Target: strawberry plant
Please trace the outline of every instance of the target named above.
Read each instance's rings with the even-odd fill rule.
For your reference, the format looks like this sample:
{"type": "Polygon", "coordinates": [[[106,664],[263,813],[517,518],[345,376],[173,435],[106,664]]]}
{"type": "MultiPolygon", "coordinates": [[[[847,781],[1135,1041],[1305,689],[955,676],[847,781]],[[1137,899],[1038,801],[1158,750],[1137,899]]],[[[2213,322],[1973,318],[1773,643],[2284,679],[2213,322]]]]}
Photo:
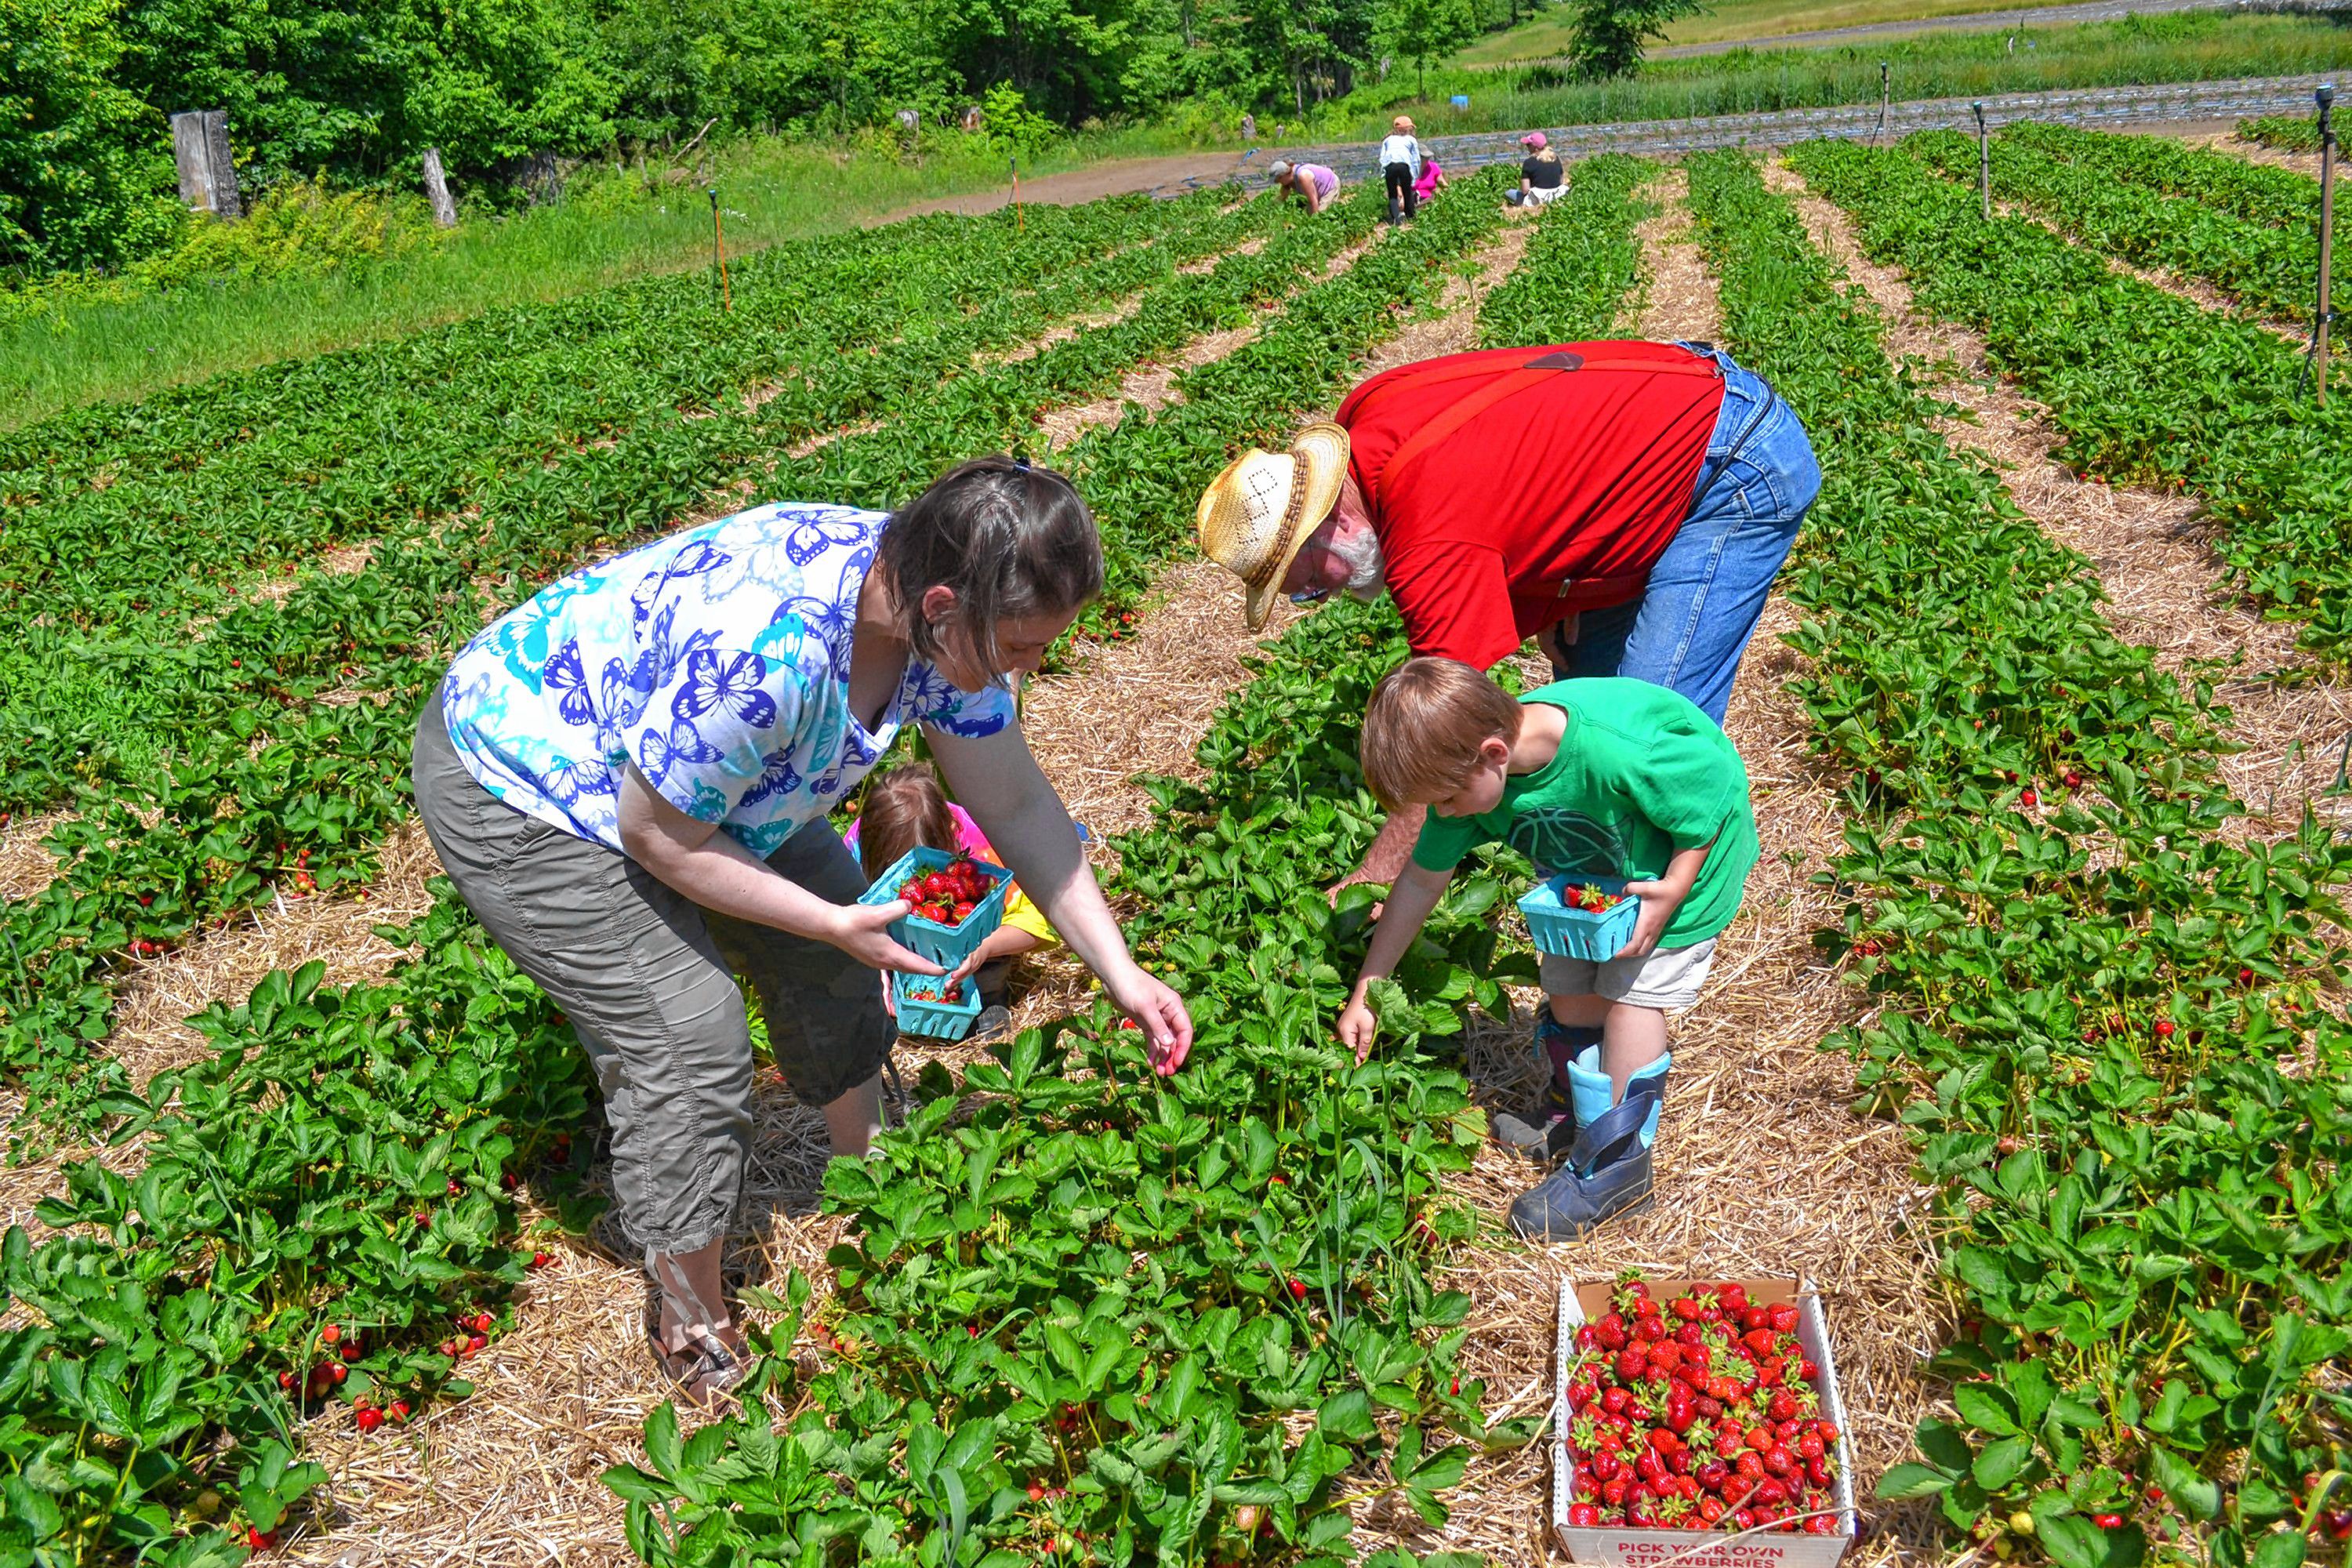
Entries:
{"type": "Polygon", "coordinates": [[[1602,297],[1612,306],[1629,291],[1638,272],[1642,250],[1633,229],[1652,209],[1634,194],[1656,169],[1644,160],[1608,153],[1579,162],[1569,195],[1539,209],[1518,268],[1479,306],[1478,347],[1494,348],[1580,341],[1608,336],[1615,330],[1614,316],[1595,320],[1589,301],[1602,297]]]}
{"type": "Polygon", "coordinates": [[[2352,415],[2339,403],[2317,410],[2299,385],[2301,353],[2261,327],[2232,321],[2110,269],[2035,223],[2010,217],[1981,218],[1973,195],[1901,153],[1841,143],[1808,143],[1791,161],[1818,188],[1853,214],[1863,247],[1876,259],[1904,267],[1919,307],[1982,332],[1994,363],[2034,396],[2066,439],[2060,455],[2078,468],[2116,480],[2188,488],[2205,498],[2224,530],[2216,545],[2252,599],[2274,616],[2308,621],[2302,641],[2332,663],[2352,645],[2352,557],[2343,547],[2342,522],[2352,499],[2352,415]]]}
{"type": "MultiPolygon", "coordinates": [[[[2291,221],[2282,211],[2253,219],[2189,195],[2170,195],[2152,182],[2135,182],[2128,171],[2141,166],[2138,155],[2116,153],[2079,131],[2048,137],[2045,127],[2005,128],[1993,152],[1995,197],[2021,200],[2029,210],[2090,246],[2132,262],[2209,281],[2255,312],[2307,322],[2315,305],[2317,189],[2315,182],[2264,168],[2303,186],[2304,211],[2291,221]]],[[[1972,140],[1956,132],[1910,138],[1906,148],[1948,175],[1973,179],[1978,155],[1972,140]]],[[[2155,138],[2115,136],[2113,142],[2157,144],[2155,138]]],[[[2216,153],[2200,156],[2251,171],[2252,167],[2216,153]]]]}
{"type": "MultiPolygon", "coordinates": [[[[1859,290],[1843,291],[1784,199],[1769,195],[1743,156],[1695,160],[1692,188],[1735,345],[1797,406],[1822,451],[1827,479],[1790,579],[1812,671],[1798,684],[1825,753],[1849,769],[1845,847],[1823,875],[1846,899],[1843,926],[1819,939],[1876,1004],[1868,1019],[1828,1043],[1856,1057],[1865,1110],[1899,1115],[1942,1198],[1934,1229],[1965,1323],[1931,1368],[1950,1380],[1952,1415],[1919,1427],[1919,1458],[1881,1479],[1882,1497],[1931,1500],[1950,1525],[2000,1555],[2036,1551],[2071,1568],[2122,1568],[2149,1553],[2280,1568],[2302,1561],[2322,1504],[2304,1478],[2342,1468],[2348,1445],[2339,1388],[2352,1336],[2352,1187],[2326,1152],[2352,1138],[2352,1031],[2310,1003],[2344,981],[2336,890],[2352,876],[2352,849],[2312,822],[2281,838],[2249,833],[2213,766],[2225,740],[2207,690],[2183,688],[2105,627],[2090,564],[2042,534],[1979,459],[1952,453],[1933,428],[1938,406],[1885,363],[1883,323],[1859,290]],[[2037,811],[2016,809],[2037,778],[2066,792],[2037,811]]],[[[1900,155],[1814,144],[1796,154],[1801,169],[1864,210],[1866,243],[1912,247],[1921,224],[1986,241],[1981,218],[1957,216],[1941,184],[1900,155]]],[[[1937,289],[1990,289],[2009,266],[2001,247],[1970,242],[1961,263],[1937,264],[1937,289]]],[[[2001,305],[2007,323],[2069,313],[2079,301],[2045,282],[2034,300],[2001,305]]]]}

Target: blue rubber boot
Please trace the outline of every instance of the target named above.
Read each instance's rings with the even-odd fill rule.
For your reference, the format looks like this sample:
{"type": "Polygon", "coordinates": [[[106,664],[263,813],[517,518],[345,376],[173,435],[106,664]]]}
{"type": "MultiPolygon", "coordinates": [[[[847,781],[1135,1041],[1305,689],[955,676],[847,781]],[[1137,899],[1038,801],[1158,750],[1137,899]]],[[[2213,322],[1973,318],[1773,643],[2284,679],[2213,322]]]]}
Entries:
{"type": "Polygon", "coordinates": [[[1612,1217],[1645,1209],[1653,1200],[1652,1148],[1661,1111],[1670,1054],[1642,1068],[1631,1079],[1623,1101],[1615,1101],[1608,1076],[1599,1068],[1598,1048],[1581,1054],[1570,1065],[1570,1095],[1578,1127],[1565,1161],[1546,1181],[1514,1202],[1509,1217],[1514,1229],[1530,1241],[1580,1239],[1612,1217]]]}
{"type": "Polygon", "coordinates": [[[1602,1031],[1597,1026],[1576,1026],[1559,1023],[1546,1008],[1533,1031],[1537,1053],[1548,1061],[1551,1074],[1533,1112],[1526,1116],[1506,1110],[1493,1117],[1492,1126],[1496,1142],[1548,1165],[1563,1156],[1572,1142],[1578,1124],[1570,1086],[1572,1065],[1580,1055],[1594,1054],[1596,1060],[1602,1031]]]}

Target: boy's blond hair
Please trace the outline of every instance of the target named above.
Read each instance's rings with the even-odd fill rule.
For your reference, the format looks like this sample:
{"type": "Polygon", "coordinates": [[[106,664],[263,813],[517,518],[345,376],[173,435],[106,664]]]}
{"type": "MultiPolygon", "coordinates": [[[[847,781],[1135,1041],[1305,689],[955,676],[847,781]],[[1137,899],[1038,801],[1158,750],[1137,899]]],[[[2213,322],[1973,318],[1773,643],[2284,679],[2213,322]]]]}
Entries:
{"type": "Polygon", "coordinates": [[[1359,752],[1367,784],[1387,810],[1443,798],[1456,792],[1472,773],[1486,740],[1515,743],[1523,716],[1519,703],[1472,666],[1449,658],[1417,656],[1381,679],[1367,708],[1359,752]]]}

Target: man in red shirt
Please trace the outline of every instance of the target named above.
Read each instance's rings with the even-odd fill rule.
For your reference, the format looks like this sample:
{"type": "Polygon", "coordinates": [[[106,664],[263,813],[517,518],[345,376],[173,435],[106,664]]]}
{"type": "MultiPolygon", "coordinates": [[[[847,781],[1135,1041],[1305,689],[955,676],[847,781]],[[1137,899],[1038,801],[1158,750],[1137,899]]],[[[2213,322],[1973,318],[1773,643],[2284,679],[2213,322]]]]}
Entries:
{"type": "MultiPolygon", "coordinates": [[[[1262,626],[1278,593],[1310,601],[1338,591],[1393,597],[1414,654],[1451,657],[1485,671],[1535,637],[1559,676],[1629,676],[1676,689],[1721,722],[1740,658],[1801,521],[1820,489],[1820,470],[1797,417],[1761,379],[1706,344],[1597,342],[1457,354],[1397,367],[1358,385],[1330,421],[1307,427],[1286,453],[1244,452],[1204,492],[1197,514],[1202,552],[1244,579],[1250,627],[1262,626]]],[[[1409,855],[1424,812],[1391,816],[1349,881],[1391,882],[1409,855]]]]}

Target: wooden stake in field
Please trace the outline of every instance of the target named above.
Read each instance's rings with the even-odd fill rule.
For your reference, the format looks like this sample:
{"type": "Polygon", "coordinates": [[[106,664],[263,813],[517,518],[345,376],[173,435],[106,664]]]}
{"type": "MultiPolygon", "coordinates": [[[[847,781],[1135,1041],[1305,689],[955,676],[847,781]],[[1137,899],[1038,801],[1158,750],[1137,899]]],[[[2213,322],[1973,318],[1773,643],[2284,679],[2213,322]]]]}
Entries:
{"type": "Polygon", "coordinates": [[[707,188],[711,205],[714,228],[714,268],[717,284],[721,293],[722,308],[731,314],[731,290],[727,273],[723,250],[723,224],[719,196],[715,184],[707,188]]]}
{"type": "Polygon", "coordinates": [[[1971,104],[1977,123],[1979,146],[1979,183],[1981,216],[1988,221],[1990,216],[1990,163],[1989,133],[1981,101],[1977,101],[1971,104]]]}
{"type": "Polygon", "coordinates": [[[1874,144],[1883,146],[1887,133],[1891,110],[1890,62],[1883,59],[1881,63],[1882,94],[1882,110],[1874,144]]]}
{"type": "Polygon", "coordinates": [[[2321,84],[2315,90],[2321,153],[2320,187],[2320,220],[2317,252],[2317,292],[2313,350],[2316,404],[2324,408],[2328,378],[2332,247],[2332,190],[2335,142],[2332,127],[2333,84],[2321,84]]]}

